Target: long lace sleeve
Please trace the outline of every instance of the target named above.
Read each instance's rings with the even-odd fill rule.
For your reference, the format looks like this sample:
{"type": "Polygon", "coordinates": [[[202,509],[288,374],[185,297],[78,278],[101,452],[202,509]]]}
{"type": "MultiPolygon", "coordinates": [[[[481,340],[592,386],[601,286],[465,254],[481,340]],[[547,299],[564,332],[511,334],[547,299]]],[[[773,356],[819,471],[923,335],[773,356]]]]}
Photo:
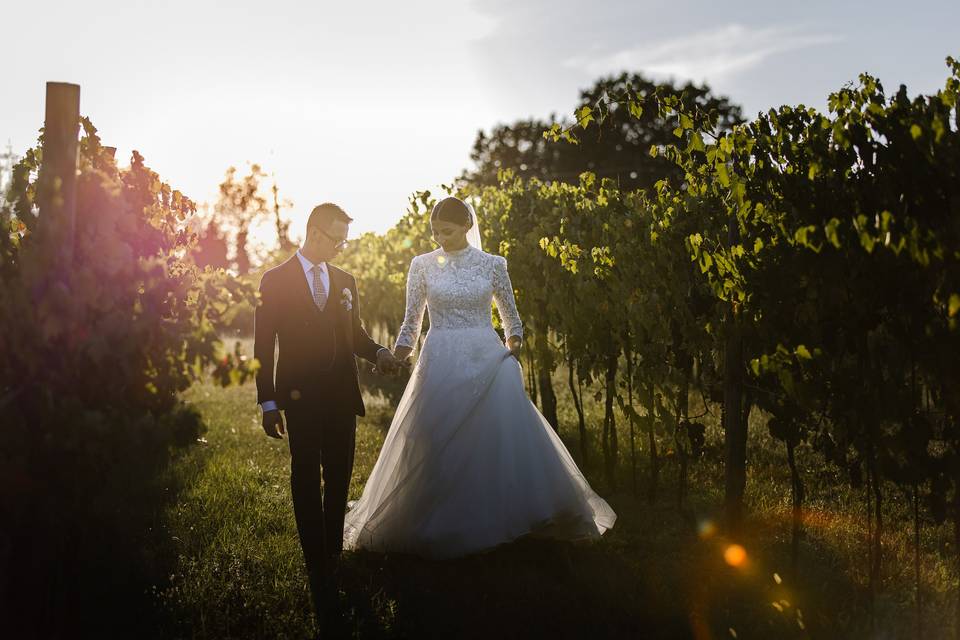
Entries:
{"type": "Polygon", "coordinates": [[[492,279],[493,295],[504,329],[505,337],[508,338],[512,336],[523,337],[523,327],[517,309],[512,285],[507,268],[507,260],[501,256],[496,256],[492,279]]]}
{"type": "Polygon", "coordinates": [[[421,262],[415,258],[411,261],[407,279],[405,316],[394,349],[401,346],[414,348],[417,342],[422,325],[423,316],[426,305],[426,284],[421,262]]]}

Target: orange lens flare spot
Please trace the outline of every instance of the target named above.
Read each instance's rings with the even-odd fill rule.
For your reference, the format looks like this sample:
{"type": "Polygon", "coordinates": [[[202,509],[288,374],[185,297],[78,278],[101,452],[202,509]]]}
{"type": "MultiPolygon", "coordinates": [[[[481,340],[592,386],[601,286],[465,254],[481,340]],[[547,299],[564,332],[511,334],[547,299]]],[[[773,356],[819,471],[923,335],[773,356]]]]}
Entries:
{"type": "Polygon", "coordinates": [[[741,545],[734,544],[729,546],[728,546],[724,552],[724,559],[731,567],[739,567],[743,566],[747,559],[747,554],[745,550],[741,545]]]}

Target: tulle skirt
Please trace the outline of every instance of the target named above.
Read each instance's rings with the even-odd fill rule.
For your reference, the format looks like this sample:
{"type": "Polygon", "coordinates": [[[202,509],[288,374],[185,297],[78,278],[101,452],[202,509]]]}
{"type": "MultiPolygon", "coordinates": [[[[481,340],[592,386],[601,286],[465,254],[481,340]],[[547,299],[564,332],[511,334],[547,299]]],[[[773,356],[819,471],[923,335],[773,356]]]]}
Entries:
{"type": "Polygon", "coordinates": [[[520,366],[491,327],[460,329],[430,329],[396,412],[377,461],[360,498],[345,516],[344,548],[408,553],[435,558],[456,557],[488,549],[526,535],[570,539],[598,537],[615,524],[616,513],[593,491],[557,435],[526,395],[520,366]]]}

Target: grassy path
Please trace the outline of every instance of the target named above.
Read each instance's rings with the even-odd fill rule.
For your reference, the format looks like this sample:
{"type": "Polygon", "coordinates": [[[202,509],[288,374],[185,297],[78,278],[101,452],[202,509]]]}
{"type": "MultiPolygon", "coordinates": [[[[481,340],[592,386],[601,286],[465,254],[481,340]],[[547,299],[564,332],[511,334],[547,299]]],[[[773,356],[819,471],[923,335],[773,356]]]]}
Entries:
{"type": "MultiPolygon", "coordinates": [[[[668,483],[660,506],[650,507],[626,493],[608,492],[597,472],[586,474],[619,515],[618,525],[598,542],[573,544],[526,540],[471,558],[441,562],[365,553],[346,553],[340,596],[355,638],[636,638],[731,637],[730,628],[740,637],[868,637],[864,590],[851,566],[851,558],[833,530],[805,541],[805,570],[793,581],[787,571],[789,546],[785,538],[786,524],[768,515],[782,511],[783,500],[754,496],[761,509],[744,544],[749,559],[735,569],[724,561],[728,542],[710,533],[711,506],[719,503],[713,469],[705,465],[693,475],[689,506],[682,512],[670,503],[668,483]]],[[[171,626],[161,632],[164,637],[203,638],[308,638],[315,632],[289,494],[289,458],[286,441],[270,441],[260,430],[252,385],[225,389],[199,384],[184,396],[202,415],[208,429],[202,441],[174,465],[175,480],[185,489],[165,514],[166,534],[175,549],[175,569],[159,598],[171,626]]],[[[391,402],[380,396],[367,399],[368,416],[359,422],[355,471],[350,499],[357,498],[378,454],[392,411],[391,402]]],[[[908,593],[885,604],[887,637],[900,637],[910,629],[908,593]]],[[[761,463],[751,473],[765,472],[761,463]]]]}

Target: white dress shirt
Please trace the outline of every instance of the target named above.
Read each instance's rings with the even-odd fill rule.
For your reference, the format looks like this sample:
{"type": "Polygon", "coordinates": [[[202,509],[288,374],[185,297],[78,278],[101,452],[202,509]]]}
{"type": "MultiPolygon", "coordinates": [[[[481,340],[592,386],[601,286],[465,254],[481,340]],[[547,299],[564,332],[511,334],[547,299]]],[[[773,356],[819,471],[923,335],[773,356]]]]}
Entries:
{"type": "Polygon", "coordinates": [[[312,295],[315,297],[313,268],[318,265],[321,270],[321,281],[324,288],[324,292],[327,294],[326,298],[329,299],[329,294],[330,288],[328,268],[326,262],[321,262],[316,265],[309,261],[299,249],[296,254],[304,271],[305,276],[312,295]]]}

